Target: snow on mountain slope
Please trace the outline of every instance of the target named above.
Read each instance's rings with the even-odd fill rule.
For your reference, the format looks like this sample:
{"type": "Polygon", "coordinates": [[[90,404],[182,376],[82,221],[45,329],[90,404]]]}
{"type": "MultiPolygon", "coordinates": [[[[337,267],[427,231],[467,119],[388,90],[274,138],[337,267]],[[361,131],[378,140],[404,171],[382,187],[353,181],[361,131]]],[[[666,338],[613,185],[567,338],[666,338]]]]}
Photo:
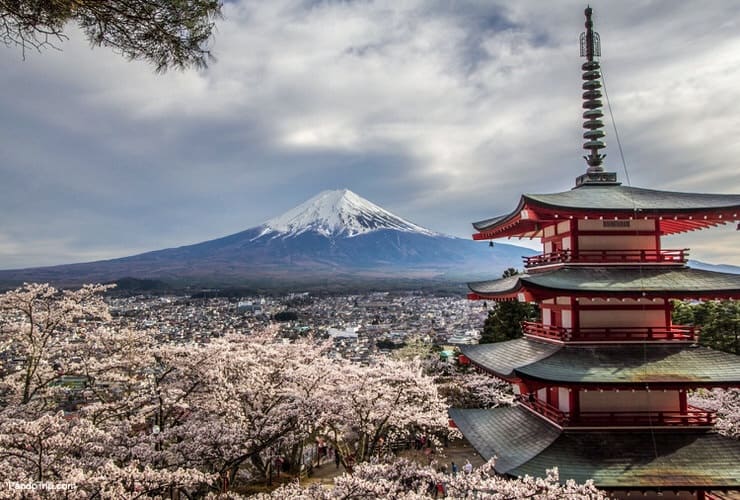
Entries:
{"type": "Polygon", "coordinates": [[[256,239],[270,234],[272,238],[297,236],[307,231],[316,232],[326,237],[351,237],[382,229],[389,229],[432,236],[443,236],[401,218],[348,190],[349,189],[324,191],[285,213],[264,223],[262,231],[256,239]]]}

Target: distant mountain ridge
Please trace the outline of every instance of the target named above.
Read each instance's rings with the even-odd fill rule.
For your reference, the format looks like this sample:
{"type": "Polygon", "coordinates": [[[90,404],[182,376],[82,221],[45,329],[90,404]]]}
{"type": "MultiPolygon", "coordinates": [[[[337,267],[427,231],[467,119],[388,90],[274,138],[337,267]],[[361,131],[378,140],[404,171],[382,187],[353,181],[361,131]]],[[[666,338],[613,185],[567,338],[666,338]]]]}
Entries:
{"type": "Polygon", "coordinates": [[[89,282],[108,282],[128,278],[143,280],[160,280],[168,283],[219,286],[351,288],[370,283],[378,286],[393,283],[415,287],[425,283],[453,282],[496,277],[509,267],[522,268],[521,257],[535,254],[533,250],[513,245],[498,244],[492,249],[486,244],[437,233],[399,217],[347,189],[322,192],[287,212],[260,225],[235,234],[196,244],[144,253],[128,257],[103,261],[28,269],[0,271],[0,285],[11,286],[26,281],[43,281],[68,286],[89,282]]]}
{"type": "Polygon", "coordinates": [[[740,274],[740,266],[737,266],[725,264],[712,264],[694,260],[688,260],[688,266],[697,269],[719,272],[735,274],[740,274]]]}

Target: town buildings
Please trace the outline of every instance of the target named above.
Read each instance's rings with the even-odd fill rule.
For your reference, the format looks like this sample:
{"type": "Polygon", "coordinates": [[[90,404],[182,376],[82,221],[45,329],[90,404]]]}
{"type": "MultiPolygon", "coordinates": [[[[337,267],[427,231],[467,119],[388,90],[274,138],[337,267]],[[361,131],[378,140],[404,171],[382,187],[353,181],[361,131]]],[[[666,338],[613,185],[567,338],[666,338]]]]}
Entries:
{"type": "Polygon", "coordinates": [[[478,330],[488,313],[485,303],[468,301],[463,298],[412,292],[376,292],[350,295],[326,295],[248,296],[229,299],[221,297],[195,298],[183,296],[141,296],[109,298],[111,310],[116,326],[140,330],[151,330],[159,342],[207,342],[212,338],[231,334],[248,335],[274,327],[278,336],[286,339],[312,335],[319,339],[330,338],[334,344],[334,356],[368,363],[375,354],[387,355],[404,346],[417,343],[427,346],[477,342],[478,330]],[[275,317],[288,312],[296,319],[274,322],[275,317]]]}
{"type": "Polygon", "coordinates": [[[516,406],[486,410],[450,410],[451,419],[485,458],[496,457],[496,471],[513,476],[544,476],[547,469],[558,467],[561,480],[593,481],[616,496],[639,494],[648,498],[709,498],[709,492],[740,489],[740,442],[713,433],[714,413],[688,405],[687,393],[699,389],[740,387],[740,360],[738,356],[698,346],[695,328],[671,323],[671,299],[736,299],[740,294],[740,276],[687,268],[687,249],[663,249],[663,236],[702,229],[740,220],[740,196],[659,191],[626,186],[602,167],[603,132],[598,33],[593,32],[590,7],[586,11],[586,31],[581,38],[581,51],[587,60],[583,65],[584,133],[587,168],[570,191],[542,195],[524,194],[513,212],[473,224],[480,240],[508,237],[540,238],[544,253],[525,260],[526,273],[492,281],[470,283],[471,299],[534,301],[541,307],[541,321],[523,324],[524,337],[506,342],[462,347],[463,355],[477,368],[512,383],[520,399],[516,406]]]}

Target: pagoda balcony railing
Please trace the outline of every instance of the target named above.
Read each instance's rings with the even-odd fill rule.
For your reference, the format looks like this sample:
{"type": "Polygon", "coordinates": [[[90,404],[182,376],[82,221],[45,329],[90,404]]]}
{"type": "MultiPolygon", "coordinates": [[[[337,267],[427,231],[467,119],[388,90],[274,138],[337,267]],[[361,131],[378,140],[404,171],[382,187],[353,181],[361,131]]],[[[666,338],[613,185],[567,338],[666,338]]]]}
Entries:
{"type": "Polygon", "coordinates": [[[624,427],[647,426],[695,426],[705,427],[714,425],[716,417],[716,412],[689,406],[686,412],[674,411],[584,411],[576,414],[562,411],[556,407],[535,399],[531,399],[524,394],[518,397],[519,403],[524,405],[562,427],[624,427]]]}
{"type": "Polygon", "coordinates": [[[582,328],[576,329],[547,325],[537,322],[525,321],[521,323],[523,334],[553,340],[568,342],[597,342],[620,341],[659,341],[668,340],[688,342],[696,342],[698,338],[699,328],[694,326],[676,325],[671,325],[667,327],[616,327],[594,328],[582,328]]]}
{"type": "Polygon", "coordinates": [[[568,250],[561,250],[523,258],[525,268],[535,267],[553,264],[568,263],[620,264],[643,263],[686,263],[689,256],[689,249],[667,250],[643,249],[645,250],[582,250],[575,252],[568,250]]]}

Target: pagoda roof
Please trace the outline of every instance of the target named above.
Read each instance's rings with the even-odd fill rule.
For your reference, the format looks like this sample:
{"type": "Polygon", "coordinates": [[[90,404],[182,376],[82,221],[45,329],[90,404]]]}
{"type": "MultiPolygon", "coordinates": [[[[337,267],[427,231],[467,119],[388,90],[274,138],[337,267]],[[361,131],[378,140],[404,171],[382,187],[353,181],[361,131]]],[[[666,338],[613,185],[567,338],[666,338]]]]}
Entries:
{"type": "Polygon", "coordinates": [[[740,212],[740,195],[672,192],[617,185],[583,185],[567,191],[549,194],[523,194],[516,209],[510,213],[473,223],[473,228],[483,234],[474,235],[477,240],[510,236],[540,236],[541,225],[537,221],[571,217],[600,216],[607,218],[666,218],[661,220],[660,229],[663,234],[673,234],[738,220],[740,212]]]}
{"type": "Polygon", "coordinates": [[[545,297],[554,295],[558,292],[567,292],[572,295],[590,296],[595,295],[604,296],[633,295],[637,293],[646,292],[653,296],[666,296],[674,298],[709,297],[734,297],[740,295],[740,275],[702,270],[685,267],[667,267],[633,266],[635,267],[609,266],[594,267],[590,266],[565,266],[558,269],[530,274],[520,274],[501,279],[468,283],[469,288],[478,298],[505,299],[515,298],[519,292],[526,291],[533,295],[545,297]]]}
{"type": "Polygon", "coordinates": [[[582,345],[551,344],[523,338],[504,342],[461,347],[461,352],[478,366],[503,378],[521,378],[556,383],[578,385],[658,385],[721,386],[740,383],[740,359],[736,355],[696,346],[638,343],[634,344],[582,345]]]}
{"type": "Polygon", "coordinates": [[[543,419],[535,416],[521,405],[497,408],[494,413],[489,409],[448,409],[449,416],[482,457],[487,461],[496,456],[495,470],[500,473],[505,473],[529,461],[547,449],[561,435],[561,430],[543,419]]]}
{"type": "Polygon", "coordinates": [[[485,460],[496,457],[495,470],[500,473],[520,477],[526,475],[544,478],[547,469],[558,468],[561,482],[573,479],[581,483],[593,478],[596,487],[614,489],[648,488],[653,489],[712,489],[735,489],[740,487],[740,476],[737,465],[740,461],[740,441],[724,437],[712,432],[652,432],[648,431],[614,432],[563,432],[521,406],[483,410],[468,410],[452,409],[448,412],[453,421],[485,460]]]}
{"type": "Polygon", "coordinates": [[[501,377],[506,378],[517,377],[515,370],[546,358],[550,356],[562,348],[560,344],[533,341],[525,338],[494,343],[467,345],[459,346],[461,352],[475,364],[492,372],[501,377]]]}

